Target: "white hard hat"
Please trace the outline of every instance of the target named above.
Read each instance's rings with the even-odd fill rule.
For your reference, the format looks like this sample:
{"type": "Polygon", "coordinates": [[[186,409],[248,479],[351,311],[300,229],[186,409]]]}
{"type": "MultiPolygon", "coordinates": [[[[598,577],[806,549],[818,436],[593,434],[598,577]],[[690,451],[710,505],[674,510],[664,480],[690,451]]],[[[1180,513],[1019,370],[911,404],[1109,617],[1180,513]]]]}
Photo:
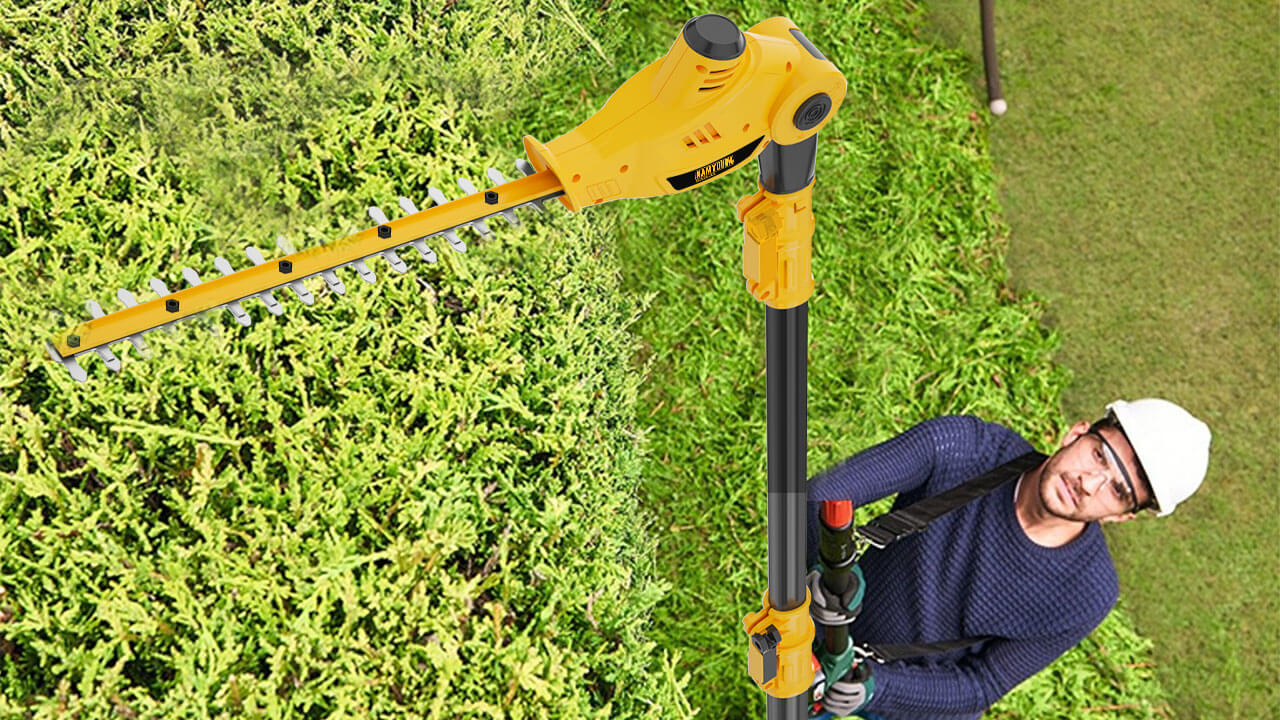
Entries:
{"type": "Polygon", "coordinates": [[[1198,489],[1206,475],[1211,434],[1207,425],[1176,404],[1159,398],[1146,398],[1130,402],[1117,400],[1106,407],[1114,415],[1147,475],[1159,509],[1158,516],[1165,517],[1198,489]]]}

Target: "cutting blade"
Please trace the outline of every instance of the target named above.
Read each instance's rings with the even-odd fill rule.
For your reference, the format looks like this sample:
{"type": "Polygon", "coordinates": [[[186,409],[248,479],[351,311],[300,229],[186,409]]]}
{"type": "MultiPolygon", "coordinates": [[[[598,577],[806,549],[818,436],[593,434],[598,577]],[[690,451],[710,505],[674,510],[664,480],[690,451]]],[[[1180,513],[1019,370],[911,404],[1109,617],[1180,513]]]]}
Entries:
{"type": "Polygon", "coordinates": [[[57,335],[49,346],[51,356],[69,367],[74,357],[130,338],[140,342],[142,334],[211,309],[226,307],[239,317],[239,301],[252,297],[270,298],[272,290],[289,288],[302,298],[302,280],[319,274],[332,284],[334,269],[348,265],[364,271],[364,260],[376,256],[388,257],[396,249],[435,235],[444,235],[452,241],[457,229],[475,225],[494,215],[502,215],[520,206],[563,196],[563,186],[552,171],[544,170],[368,228],[339,240],[300,251],[173,292],[157,280],[151,283],[159,298],[144,303],[128,302],[122,310],[96,317],[57,335]]]}

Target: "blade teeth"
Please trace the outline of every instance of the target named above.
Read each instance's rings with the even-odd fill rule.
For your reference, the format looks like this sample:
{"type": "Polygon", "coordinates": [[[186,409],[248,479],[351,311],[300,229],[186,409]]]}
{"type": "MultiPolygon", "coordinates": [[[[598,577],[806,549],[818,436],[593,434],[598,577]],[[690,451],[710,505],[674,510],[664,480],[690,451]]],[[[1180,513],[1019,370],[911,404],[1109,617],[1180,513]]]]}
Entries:
{"type": "Polygon", "coordinates": [[[80,366],[74,357],[66,358],[61,357],[51,343],[46,342],[46,348],[51,358],[66,368],[74,379],[80,382],[85,382],[87,379],[87,374],[84,369],[80,366]]]}
{"type": "MultiPolygon", "coordinates": [[[[300,301],[307,305],[314,305],[314,297],[305,286],[301,279],[288,284],[300,301]]],[[[281,235],[277,235],[277,246],[284,255],[292,255],[295,251],[291,243],[281,235]]]]}
{"type": "MultiPolygon", "coordinates": [[[[395,252],[394,249],[389,249],[379,253],[391,266],[396,272],[401,273],[407,272],[407,267],[395,252]]],[[[389,222],[388,218],[380,208],[375,206],[369,206],[367,210],[369,217],[378,225],[383,225],[389,222]]]]}
{"type": "Polygon", "coordinates": [[[149,348],[140,334],[129,336],[129,340],[139,352],[144,359],[150,357],[150,353],[149,348]]]}
{"type": "Polygon", "coordinates": [[[376,283],[376,276],[373,272],[367,265],[363,259],[358,259],[348,264],[354,266],[362,278],[367,282],[371,284],[376,283]]]}
{"type": "Polygon", "coordinates": [[[417,249],[424,260],[429,263],[437,263],[437,257],[432,249],[428,247],[423,239],[419,238],[412,241],[413,246],[417,249]]]}
{"type": "MultiPolygon", "coordinates": [[[[252,322],[251,317],[243,309],[238,300],[232,300],[224,305],[237,321],[243,326],[249,326],[252,322]]],[[[217,270],[224,275],[232,274],[233,270],[230,264],[225,258],[219,257],[215,257],[214,263],[217,270]]]]}
{"type": "MultiPolygon", "coordinates": [[[[255,294],[266,306],[271,313],[278,316],[283,314],[283,308],[275,298],[271,290],[267,290],[255,294]]],[[[247,257],[256,265],[261,265],[266,262],[260,251],[254,246],[246,246],[245,251],[247,257]]]]}
{"type": "Polygon", "coordinates": [[[329,288],[334,292],[340,295],[345,294],[345,286],[341,280],[333,270],[326,270],[321,273],[329,288]]]}
{"type": "MultiPolygon", "coordinates": [[[[157,278],[150,278],[149,285],[152,291],[156,293],[158,297],[163,297],[171,294],[165,283],[161,280],[157,278]]],[[[172,334],[176,331],[172,324],[164,325],[163,329],[172,334]]]]}
{"type": "MultiPolygon", "coordinates": [[[[185,266],[182,270],[182,274],[189,286],[194,287],[201,283],[198,273],[193,269],[185,266]]],[[[211,333],[217,335],[218,331],[217,327],[211,325],[207,327],[211,333]]],[[[200,313],[200,317],[204,317],[207,313],[200,313]]]]}
{"type": "MultiPolygon", "coordinates": [[[[424,260],[429,263],[433,263],[437,262],[437,258],[434,252],[430,247],[426,245],[424,238],[418,238],[410,242],[418,251],[424,260]]],[[[397,202],[402,212],[407,216],[420,212],[413,201],[406,197],[400,196],[397,202]]]]}
{"type": "MultiPolygon", "coordinates": [[[[462,253],[466,253],[466,244],[457,235],[453,229],[447,229],[442,231],[452,248],[456,251],[462,253]]],[[[428,193],[429,197],[435,205],[442,205],[448,202],[442,191],[433,187],[428,187],[428,193]]]]}
{"type": "MultiPolygon", "coordinates": [[[[492,184],[497,185],[501,185],[507,181],[498,170],[493,168],[487,168],[486,175],[492,184]]],[[[520,222],[513,209],[510,209],[501,211],[502,216],[508,221],[509,225],[514,226],[519,225],[520,222]]]]}
{"type": "MultiPolygon", "coordinates": [[[[381,254],[388,262],[397,273],[407,273],[408,269],[403,260],[401,260],[394,250],[384,250],[381,254]]],[[[387,218],[387,214],[377,206],[371,205],[369,209],[369,218],[380,225],[384,225],[390,222],[387,218]]]]}
{"type": "MultiPolygon", "coordinates": [[[[524,159],[516,159],[515,164],[516,168],[526,176],[532,175],[537,172],[530,163],[524,159]]],[[[530,203],[537,212],[544,212],[544,200],[535,200],[530,203]]]]}
{"type": "Polygon", "coordinates": [[[118,373],[122,367],[120,361],[106,346],[101,346],[95,349],[98,354],[103,360],[105,365],[111,370],[118,373]]]}
{"type": "Polygon", "coordinates": [[[305,287],[301,287],[301,283],[291,286],[301,301],[308,305],[314,305],[314,296],[305,287]]]}
{"type": "MultiPolygon", "coordinates": [[[[477,219],[468,223],[482,236],[487,236],[491,234],[490,230],[483,219],[477,219]]],[[[465,178],[458,178],[457,183],[464,192],[469,195],[475,194],[477,190],[473,184],[465,178]]]]}
{"type": "Polygon", "coordinates": [[[297,297],[306,305],[314,305],[314,297],[301,281],[289,283],[290,290],[291,288],[297,297]]]}
{"type": "MultiPolygon", "coordinates": [[[[144,358],[149,357],[149,351],[140,333],[128,337],[128,339],[135,347],[144,358]]],[[[135,297],[127,289],[119,289],[117,292],[117,297],[121,303],[127,307],[133,307],[137,305],[135,297]]]]}
{"type": "MultiPolygon", "coordinates": [[[[109,369],[119,372],[121,366],[119,360],[111,352],[108,347],[102,346],[95,349],[109,369]]],[[[105,315],[100,305],[94,300],[90,299],[85,302],[85,307],[94,318],[100,318],[105,315]]]]}
{"type": "MultiPolygon", "coordinates": [[[[291,282],[288,286],[293,290],[295,294],[304,304],[309,305],[314,304],[314,297],[305,286],[302,280],[291,282]]],[[[282,235],[278,235],[276,241],[278,249],[285,255],[291,255],[296,252],[291,242],[282,235]]]]}
{"type": "MultiPolygon", "coordinates": [[[[133,307],[137,305],[135,297],[127,290],[120,288],[117,292],[117,297],[121,303],[127,307],[133,307]]],[[[130,341],[144,358],[148,356],[149,352],[147,347],[141,336],[141,333],[129,337],[130,341]]]]}
{"type": "Polygon", "coordinates": [[[80,382],[84,382],[87,381],[87,373],[78,363],[75,359],[69,359],[63,365],[68,368],[73,378],[80,382]]]}
{"type": "Polygon", "coordinates": [[[387,260],[393,269],[400,273],[404,273],[407,271],[407,267],[394,251],[389,249],[381,252],[382,257],[387,260]]]}
{"type": "MultiPolygon", "coordinates": [[[[141,333],[129,337],[130,341],[144,358],[149,356],[149,350],[142,338],[141,333]]],[[[117,298],[127,307],[133,307],[137,305],[135,297],[127,290],[120,288],[117,292],[117,298]]]]}

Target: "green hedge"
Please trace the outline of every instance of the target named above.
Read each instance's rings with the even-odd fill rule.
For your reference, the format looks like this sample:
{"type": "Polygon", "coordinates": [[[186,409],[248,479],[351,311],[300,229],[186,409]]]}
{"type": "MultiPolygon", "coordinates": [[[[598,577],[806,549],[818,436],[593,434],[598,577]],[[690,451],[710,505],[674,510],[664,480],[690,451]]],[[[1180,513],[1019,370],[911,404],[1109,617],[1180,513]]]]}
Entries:
{"type": "Polygon", "coordinates": [[[516,176],[511,135],[544,109],[530,89],[563,70],[577,83],[584,75],[583,37],[564,20],[588,9],[396,7],[345,6],[333,9],[258,3],[247,9],[158,12],[143,4],[33,12],[0,23],[0,77],[15,99],[3,108],[0,327],[6,340],[0,410],[0,643],[0,714],[39,717],[677,717],[690,712],[672,668],[679,651],[658,650],[645,636],[649,613],[667,590],[653,569],[653,541],[634,503],[641,443],[633,412],[640,376],[627,366],[636,346],[629,331],[644,303],[621,290],[608,217],[571,215],[553,201],[544,216],[521,209],[521,228],[498,219],[488,242],[465,230],[466,256],[437,241],[438,265],[406,253],[407,276],[375,260],[376,287],[343,270],[347,293],[339,299],[315,278],[313,308],[277,292],[286,314],[271,317],[256,299],[244,303],[256,323],[243,329],[224,313],[146,336],[154,357],[142,362],[122,344],[123,373],[111,377],[96,357],[84,361],[91,382],[79,385],[44,355],[43,340],[84,318],[85,298],[116,310],[115,288],[129,288],[145,300],[151,275],[182,288],[179,269],[189,264],[207,278],[217,254],[244,268],[243,244],[271,249],[280,232],[304,248],[369,226],[364,207],[378,203],[394,218],[400,193],[425,206],[428,183],[457,198],[458,175],[483,184],[485,166],[516,176]]]}

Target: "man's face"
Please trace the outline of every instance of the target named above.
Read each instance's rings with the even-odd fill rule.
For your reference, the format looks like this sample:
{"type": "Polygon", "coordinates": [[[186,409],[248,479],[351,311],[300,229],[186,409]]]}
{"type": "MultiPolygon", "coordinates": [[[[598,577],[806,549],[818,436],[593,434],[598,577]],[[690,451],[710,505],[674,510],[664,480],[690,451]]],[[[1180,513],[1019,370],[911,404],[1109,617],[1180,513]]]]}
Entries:
{"type": "Polygon", "coordinates": [[[1137,495],[1137,504],[1141,505],[1150,498],[1150,490],[1139,477],[1136,455],[1122,432],[1110,427],[1099,428],[1096,435],[1088,431],[1088,423],[1080,423],[1073,427],[1063,441],[1063,447],[1048,460],[1041,475],[1039,493],[1042,504],[1050,514],[1074,521],[1119,521],[1131,518],[1135,503],[1118,463],[1122,463],[1137,495]]]}

